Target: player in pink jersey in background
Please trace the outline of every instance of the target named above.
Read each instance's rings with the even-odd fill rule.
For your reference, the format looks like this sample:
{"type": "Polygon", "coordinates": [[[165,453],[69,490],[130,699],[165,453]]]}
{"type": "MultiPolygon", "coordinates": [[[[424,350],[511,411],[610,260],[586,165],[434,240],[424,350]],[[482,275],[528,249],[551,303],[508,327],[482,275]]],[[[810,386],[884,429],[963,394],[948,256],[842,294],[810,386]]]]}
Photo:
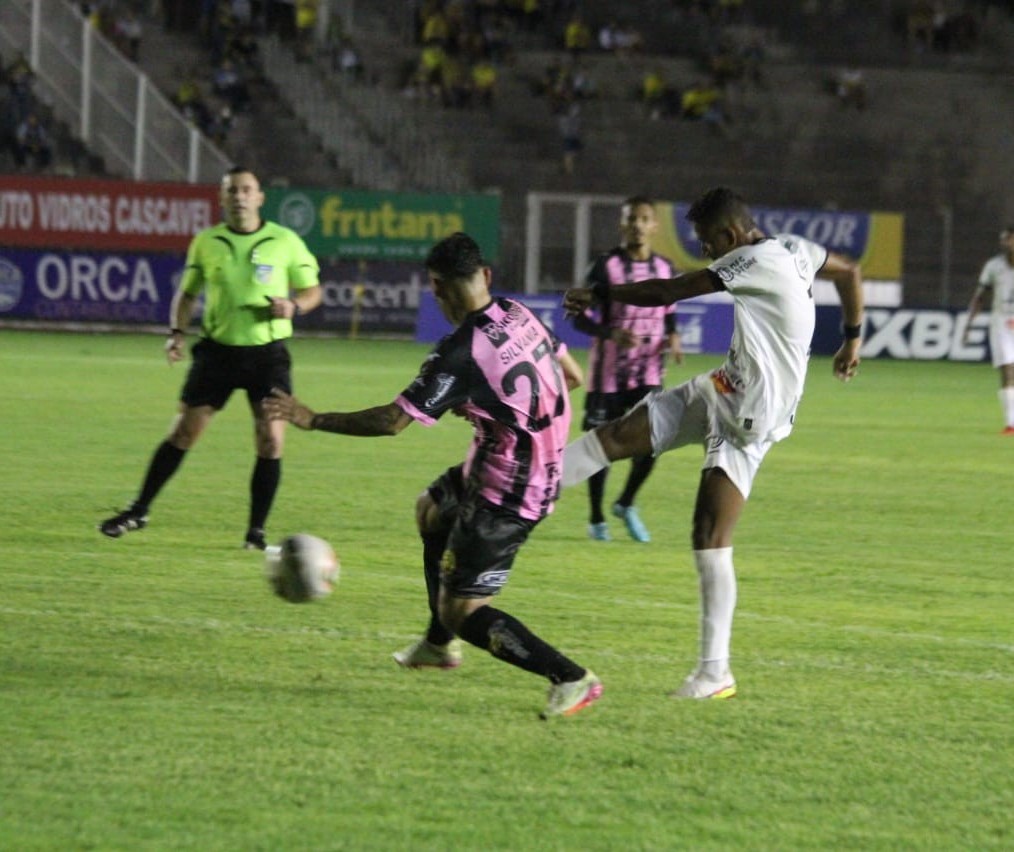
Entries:
{"type": "MultiPolygon", "coordinates": [[[[683,353],[676,325],[675,305],[645,307],[615,303],[597,305],[573,317],[574,328],[592,336],[589,364],[589,374],[583,430],[592,430],[622,416],[651,392],[663,387],[667,356],[682,364],[683,353]]],[[[630,284],[641,280],[673,277],[678,273],[672,263],[652,250],[651,240],[659,227],[654,201],[646,196],[632,196],[623,202],[620,211],[621,244],[595,260],[587,276],[588,287],[630,284]]],[[[623,520],[630,536],[640,542],[650,542],[650,535],[634,504],[636,495],[654,467],[655,459],[651,454],[633,458],[624,489],[612,506],[612,513],[623,520]]],[[[608,467],[588,479],[590,510],[588,534],[593,540],[608,541],[611,537],[603,510],[603,501],[608,467]]]]}
{"type": "Polygon", "coordinates": [[[269,404],[271,415],[303,428],[360,436],[396,435],[414,421],[431,426],[448,410],[469,420],[475,429],[465,462],[444,472],[420,497],[416,507],[430,611],[430,623],[423,638],[393,656],[401,666],[453,669],[461,663],[459,636],[506,662],[549,679],[551,686],[543,718],[574,714],[601,696],[601,680],[529,631],[519,620],[489,604],[507,582],[516,553],[540,520],[550,513],[559,494],[563,450],[567,441],[571,416],[568,391],[582,382],[581,370],[560,341],[519,301],[490,297],[491,272],[473,238],[458,232],[435,244],[426,260],[429,281],[443,314],[457,328],[438,343],[411,384],[391,403],[355,412],[316,413],[280,390],[269,404]]]}

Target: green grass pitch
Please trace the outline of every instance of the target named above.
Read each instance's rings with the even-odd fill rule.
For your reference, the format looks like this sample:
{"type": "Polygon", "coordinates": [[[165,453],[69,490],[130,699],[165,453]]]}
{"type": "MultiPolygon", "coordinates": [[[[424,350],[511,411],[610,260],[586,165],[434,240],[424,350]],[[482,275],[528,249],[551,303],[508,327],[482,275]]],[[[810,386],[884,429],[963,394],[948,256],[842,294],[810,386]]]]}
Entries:
{"type": "MultiPolygon", "coordinates": [[[[727,702],[677,702],[666,697],[695,663],[698,595],[688,536],[701,453],[692,447],[663,456],[638,501],[654,541],[636,545],[615,525],[608,545],[587,540],[585,490],[568,491],[522,551],[500,604],[604,680],[603,700],[571,719],[542,723],[545,683],[467,646],[464,666],[453,672],[403,672],[389,655],[421,633],[426,613],[413,501],[436,474],[463,457],[469,428],[455,417],[384,440],[289,432],[282,485],[270,523],[269,539],[304,530],[329,538],[343,559],[342,581],[330,599],[306,605],[287,605],[268,593],[260,554],[242,551],[253,440],[244,398],[235,395],[155,505],[148,528],[113,542],[98,535],[95,524],[132,497],[152,451],[167,429],[185,368],[165,365],[158,336],[0,332],[4,444],[0,496],[0,850],[358,850],[1009,849],[1014,847],[1014,439],[1001,437],[995,371],[984,365],[869,361],[847,387],[833,380],[828,359],[814,359],[794,435],[770,452],[735,538],[740,598],[732,645],[740,696],[727,702]]],[[[403,342],[302,339],[292,342],[297,394],[320,411],[387,403],[413,378],[427,348],[403,342]]],[[[718,356],[697,356],[669,373],[673,384],[717,363],[718,356]]],[[[625,466],[612,474],[606,498],[616,495],[625,466]]]]}

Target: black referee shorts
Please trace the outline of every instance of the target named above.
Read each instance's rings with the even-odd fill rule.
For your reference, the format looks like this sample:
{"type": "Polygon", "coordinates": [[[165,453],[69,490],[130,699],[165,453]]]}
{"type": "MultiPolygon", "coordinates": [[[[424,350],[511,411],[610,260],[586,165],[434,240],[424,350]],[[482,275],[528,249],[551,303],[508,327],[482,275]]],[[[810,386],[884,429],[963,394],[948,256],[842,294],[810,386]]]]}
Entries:
{"type": "Polygon", "coordinates": [[[180,398],[188,406],[210,406],[217,410],[223,408],[234,390],[243,389],[252,405],[270,395],[271,387],[277,387],[291,394],[291,358],[283,340],[256,346],[228,346],[203,337],[191,349],[192,362],[180,398]]]}

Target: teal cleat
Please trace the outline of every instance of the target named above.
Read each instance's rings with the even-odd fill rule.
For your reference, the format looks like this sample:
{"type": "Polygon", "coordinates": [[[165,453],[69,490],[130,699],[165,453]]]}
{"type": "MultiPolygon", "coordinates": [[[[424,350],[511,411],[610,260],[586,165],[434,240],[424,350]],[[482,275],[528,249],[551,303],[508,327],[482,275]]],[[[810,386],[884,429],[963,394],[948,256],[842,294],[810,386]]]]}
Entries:
{"type": "Polygon", "coordinates": [[[633,505],[625,507],[618,503],[615,503],[612,508],[613,515],[623,520],[630,536],[633,540],[644,543],[650,542],[651,538],[650,534],[640,517],[637,509],[633,505]]]}

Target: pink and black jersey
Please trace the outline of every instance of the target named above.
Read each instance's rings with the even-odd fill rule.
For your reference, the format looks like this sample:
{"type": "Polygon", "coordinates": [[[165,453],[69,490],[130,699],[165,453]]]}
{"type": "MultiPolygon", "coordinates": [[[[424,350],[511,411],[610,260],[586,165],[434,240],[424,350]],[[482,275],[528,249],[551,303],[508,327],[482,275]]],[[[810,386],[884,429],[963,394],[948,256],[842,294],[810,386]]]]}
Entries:
{"type": "Polygon", "coordinates": [[[442,339],[425,361],[418,376],[395,402],[412,418],[425,425],[432,425],[449,409],[466,417],[475,428],[464,471],[469,487],[491,503],[516,512],[521,517],[536,521],[551,512],[559,493],[563,449],[568,439],[571,410],[563,372],[555,353],[566,351],[564,346],[522,303],[499,297],[484,308],[469,315],[454,332],[442,339]]]}
{"type": "MultiPolygon", "coordinates": [[[[584,316],[591,324],[581,330],[596,329],[589,356],[589,392],[613,393],[663,385],[669,334],[676,330],[676,306],[646,307],[610,303],[601,308],[589,309],[584,316]],[[637,337],[638,343],[632,348],[622,348],[609,338],[610,331],[617,328],[627,329],[637,337]]],[[[653,278],[670,278],[676,276],[676,269],[668,259],[654,253],[645,261],[634,260],[620,247],[596,259],[587,276],[588,285],[622,285],[653,278]]]]}

